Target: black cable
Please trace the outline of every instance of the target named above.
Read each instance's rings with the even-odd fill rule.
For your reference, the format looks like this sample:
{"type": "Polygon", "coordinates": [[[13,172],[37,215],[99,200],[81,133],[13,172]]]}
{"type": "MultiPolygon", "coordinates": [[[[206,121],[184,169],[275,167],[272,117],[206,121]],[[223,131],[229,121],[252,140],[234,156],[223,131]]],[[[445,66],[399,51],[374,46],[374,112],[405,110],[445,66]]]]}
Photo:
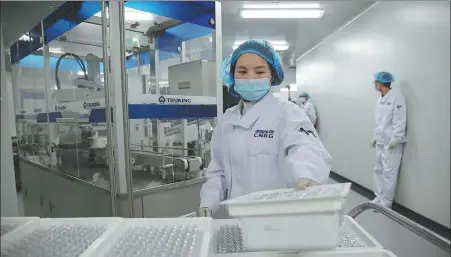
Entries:
{"type": "Polygon", "coordinates": [[[72,56],[77,62],[81,68],[84,74],[84,78],[87,79],[88,79],[87,73],[86,71],[86,67],[84,63],[81,58],[77,55],[72,53],[66,53],[62,55],[61,55],[58,60],[56,64],[55,71],[55,79],[57,90],[61,89],[60,81],[59,78],[58,74],[59,66],[62,60],[65,56],[72,56]]]}

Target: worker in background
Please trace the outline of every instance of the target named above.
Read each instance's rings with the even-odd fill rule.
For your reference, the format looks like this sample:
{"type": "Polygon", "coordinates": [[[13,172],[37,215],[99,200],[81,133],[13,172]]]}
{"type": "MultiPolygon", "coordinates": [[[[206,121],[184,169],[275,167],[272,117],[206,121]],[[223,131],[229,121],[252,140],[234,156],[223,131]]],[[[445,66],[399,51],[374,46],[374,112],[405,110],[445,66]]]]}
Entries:
{"type": "Polygon", "coordinates": [[[395,193],[397,181],[403,150],[403,146],[406,141],[406,105],[404,97],[399,93],[393,91],[390,84],[395,81],[393,75],[387,72],[379,72],[374,75],[375,88],[381,95],[377,101],[375,119],[376,125],[374,131],[374,136],[372,142],[372,146],[376,148],[376,161],[374,170],[375,184],[375,193],[376,197],[373,202],[388,208],[391,208],[395,193]]]}
{"type": "Polygon", "coordinates": [[[303,92],[299,95],[299,99],[297,104],[303,109],[309,118],[313,125],[314,127],[316,124],[316,120],[317,118],[315,108],[313,104],[309,101],[310,97],[308,93],[307,92],[303,92]]]}
{"type": "Polygon", "coordinates": [[[210,216],[218,210],[221,201],[264,190],[279,189],[292,187],[303,189],[326,182],[330,173],[331,157],[322,144],[315,129],[304,112],[296,105],[287,101],[277,99],[270,91],[270,87],[280,85],[285,77],[280,57],[267,41],[259,40],[250,40],[239,46],[223,63],[223,71],[222,78],[230,93],[241,98],[239,104],[227,110],[214,130],[211,145],[211,161],[206,172],[207,180],[202,186],[200,196],[200,216],[210,216]]]}

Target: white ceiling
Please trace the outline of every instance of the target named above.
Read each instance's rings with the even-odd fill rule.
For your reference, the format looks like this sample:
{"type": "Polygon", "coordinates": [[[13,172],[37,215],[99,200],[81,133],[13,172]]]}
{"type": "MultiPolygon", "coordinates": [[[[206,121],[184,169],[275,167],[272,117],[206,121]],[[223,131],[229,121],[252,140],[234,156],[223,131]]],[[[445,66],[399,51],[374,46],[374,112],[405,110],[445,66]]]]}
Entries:
{"type": "MultiPolygon", "coordinates": [[[[270,40],[286,40],[292,47],[289,52],[295,51],[296,56],[300,55],[311,48],[323,38],[350,20],[374,2],[372,1],[358,0],[360,1],[317,1],[325,11],[323,17],[319,19],[241,19],[239,12],[243,4],[252,2],[254,4],[263,1],[222,1],[223,19],[223,46],[224,56],[233,51],[232,47],[235,40],[241,40],[241,37],[264,37],[270,40]]],[[[270,4],[274,1],[265,1],[263,3],[270,4]]],[[[279,1],[285,3],[290,3],[289,1],[279,1]]],[[[301,1],[297,1],[292,3],[298,3],[301,1]]]]}

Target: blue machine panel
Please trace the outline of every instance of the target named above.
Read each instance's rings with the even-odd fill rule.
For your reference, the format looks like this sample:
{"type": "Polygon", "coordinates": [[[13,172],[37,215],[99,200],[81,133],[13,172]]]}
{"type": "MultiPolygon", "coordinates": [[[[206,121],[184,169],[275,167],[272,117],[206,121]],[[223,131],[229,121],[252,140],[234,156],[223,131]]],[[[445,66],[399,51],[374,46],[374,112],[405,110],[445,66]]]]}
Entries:
{"type": "Polygon", "coordinates": [[[48,116],[47,113],[39,113],[37,116],[37,122],[40,123],[48,123],[46,122],[55,123],[57,118],[62,118],[62,116],[61,112],[50,112],[48,116]]]}
{"type": "MultiPolygon", "coordinates": [[[[160,45],[165,45],[160,54],[162,60],[170,58],[171,53],[177,53],[177,48],[183,40],[184,41],[212,33],[212,29],[215,28],[214,24],[210,24],[210,20],[215,18],[215,5],[214,1],[131,1],[125,3],[125,6],[139,10],[183,21],[186,23],[170,29],[159,39],[160,45]]],[[[62,5],[55,11],[43,20],[44,34],[44,45],[57,38],[91,17],[96,13],[100,11],[101,6],[100,1],[68,1],[62,5]]],[[[11,61],[14,65],[19,61],[28,56],[42,46],[41,40],[42,32],[41,22],[31,29],[29,33],[30,41],[17,41],[10,47],[11,55],[11,61]]],[[[42,60],[37,59],[34,56],[33,60],[25,62],[30,67],[41,67],[42,60]]],[[[74,64],[70,64],[70,70],[79,70],[74,64]]]]}
{"type": "MultiPolygon", "coordinates": [[[[132,119],[191,119],[200,119],[213,118],[217,116],[217,109],[216,105],[169,105],[147,104],[129,104],[129,118],[132,119]]],[[[93,109],[89,118],[89,122],[106,122],[106,116],[105,109],[93,109]]]]}

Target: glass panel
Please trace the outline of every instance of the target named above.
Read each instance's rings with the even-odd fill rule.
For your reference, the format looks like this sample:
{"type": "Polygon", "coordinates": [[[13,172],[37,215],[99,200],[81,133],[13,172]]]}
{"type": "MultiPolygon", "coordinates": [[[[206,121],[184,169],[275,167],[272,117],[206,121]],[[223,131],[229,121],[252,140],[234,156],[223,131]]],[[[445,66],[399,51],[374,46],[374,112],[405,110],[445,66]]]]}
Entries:
{"type": "MultiPolygon", "coordinates": [[[[40,26],[37,26],[31,31],[23,35],[16,45],[17,47],[26,48],[31,54],[13,65],[13,87],[18,87],[15,91],[17,95],[16,97],[18,109],[15,110],[17,117],[17,129],[19,154],[31,162],[47,167],[51,164],[48,151],[49,133],[49,124],[46,119],[47,103],[49,91],[46,86],[44,65],[42,55],[42,51],[38,50],[32,51],[37,46],[41,45],[41,35],[39,31],[40,26]]],[[[14,52],[19,56],[19,51],[14,52]]]]}
{"type": "MultiPolygon", "coordinates": [[[[157,6],[176,3],[140,2],[138,3],[125,3],[134,8],[125,8],[125,46],[127,54],[128,94],[129,104],[141,106],[138,110],[130,106],[130,145],[133,167],[133,181],[134,191],[170,184],[175,184],[171,190],[177,190],[182,181],[188,181],[202,178],[205,162],[210,162],[209,145],[211,138],[214,117],[209,116],[198,119],[213,108],[216,115],[216,67],[214,62],[213,39],[213,30],[191,23],[178,21],[171,18],[147,12],[151,10],[158,10],[157,6]],[[172,22],[172,26],[165,25],[172,22]]],[[[197,210],[198,206],[194,202],[191,210],[173,210],[169,212],[157,211],[163,216],[175,216],[178,211],[186,213],[197,210]]],[[[148,215],[152,216],[156,212],[150,207],[143,206],[144,209],[150,208],[148,215]]],[[[198,198],[199,192],[194,192],[193,197],[198,198]]],[[[188,2],[185,7],[192,4],[188,2]]]]}
{"type": "MultiPolygon", "coordinates": [[[[35,42],[44,42],[41,24],[23,36],[20,42],[20,48],[29,47],[28,53],[22,49],[10,52],[16,55],[13,60],[23,59],[13,65],[12,80],[15,91],[15,99],[17,122],[18,147],[21,161],[32,162],[34,166],[26,166],[27,170],[22,173],[22,185],[26,184],[30,196],[24,200],[25,215],[48,217],[111,216],[111,198],[104,192],[110,188],[108,162],[106,146],[107,127],[104,119],[91,120],[95,113],[103,112],[105,102],[102,39],[102,28],[100,23],[90,20],[73,25],[80,20],[85,20],[87,13],[75,8],[63,14],[71,17],[62,17],[59,21],[49,20],[43,23],[47,26],[46,30],[55,39],[45,44],[35,42]],[[38,174],[32,177],[31,172],[38,174]]],[[[93,10],[100,2],[77,3],[93,10]]]]}
{"type": "Polygon", "coordinates": [[[64,34],[48,44],[51,58],[55,64],[51,69],[50,80],[54,86],[53,93],[55,104],[55,111],[61,112],[62,118],[56,121],[57,131],[58,170],[104,187],[109,187],[107,182],[109,178],[107,153],[105,149],[107,128],[104,122],[100,123],[95,123],[88,121],[92,110],[104,107],[103,74],[103,67],[102,63],[103,55],[102,49],[101,26],[97,24],[83,23],[71,28],[64,34]]]}

